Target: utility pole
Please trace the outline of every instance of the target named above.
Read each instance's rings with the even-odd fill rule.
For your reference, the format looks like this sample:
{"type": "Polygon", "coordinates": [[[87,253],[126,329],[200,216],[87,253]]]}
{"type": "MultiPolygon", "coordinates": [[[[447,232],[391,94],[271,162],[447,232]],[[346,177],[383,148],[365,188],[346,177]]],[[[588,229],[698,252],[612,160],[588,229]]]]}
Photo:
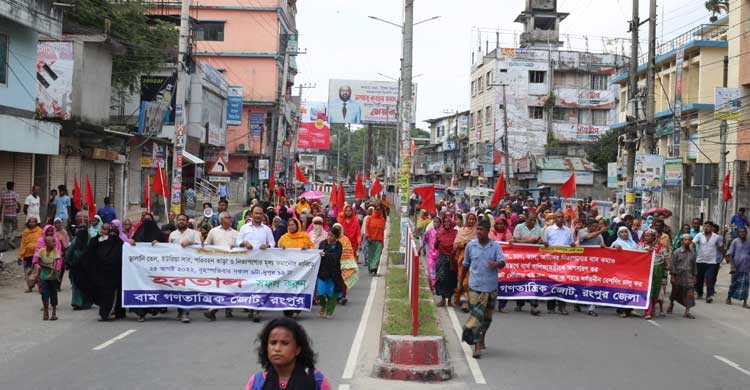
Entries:
{"type": "MultiPolygon", "coordinates": [[[[726,224],[725,211],[726,203],[724,200],[724,192],[723,181],[726,175],[727,135],[727,120],[722,120],[720,123],[720,153],[718,186],[719,190],[718,203],[719,205],[718,210],[720,214],[719,219],[722,232],[726,224]]],[[[729,61],[727,56],[725,56],[723,62],[723,87],[726,88],[728,83],[728,63],[729,61]]],[[[723,237],[723,232],[718,233],[723,237]]]]}
{"type": "Polygon", "coordinates": [[[181,213],[182,169],[183,151],[186,145],[187,138],[185,134],[187,130],[187,109],[186,98],[188,95],[187,90],[189,86],[189,51],[190,23],[189,16],[191,0],[184,0],[181,4],[181,11],[178,50],[177,79],[176,104],[176,127],[173,142],[174,148],[172,170],[171,210],[176,213],[181,213]]]}
{"type": "MultiPolygon", "coordinates": [[[[633,192],[634,184],[635,157],[637,142],[637,132],[639,120],[638,109],[638,93],[637,78],[639,26],[639,0],[633,0],[632,5],[632,20],[630,21],[631,43],[631,53],[629,77],[628,98],[633,107],[633,121],[629,127],[627,137],[625,141],[627,149],[626,171],[627,175],[626,188],[633,192]]],[[[632,211],[635,204],[627,202],[628,197],[626,196],[626,210],[632,211]]]]}
{"type": "Polygon", "coordinates": [[[507,116],[506,89],[507,84],[501,84],[502,88],[503,100],[503,120],[504,136],[503,149],[505,164],[505,175],[504,173],[506,193],[510,191],[510,177],[511,173],[510,170],[509,141],[508,137],[507,116]]]}
{"type": "Polygon", "coordinates": [[[372,164],[372,147],[373,145],[372,124],[367,124],[366,135],[366,142],[365,169],[364,173],[366,177],[370,177],[370,173],[372,164]]]}
{"type": "Polygon", "coordinates": [[[648,42],[647,76],[646,83],[647,94],[646,109],[646,114],[647,126],[644,139],[644,151],[650,154],[655,152],[655,132],[656,128],[655,111],[655,68],[656,36],[656,0],[650,0],[648,31],[649,35],[648,42]]]}
{"type": "Polygon", "coordinates": [[[401,142],[399,147],[402,161],[400,175],[401,198],[402,204],[407,204],[410,186],[411,162],[410,140],[412,102],[412,61],[413,39],[414,15],[414,0],[404,0],[404,13],[402,55],[401,84],[402,97],[400,106],[401,110],[400,120],[401,142]]]}
{"type": "MultiPolygon", "coordinates": [[[[289,58],[290,54],[287,46],[284,51],[284,58],[282,74],[282,79],[279,96],[277,104],[277,113],[278,119],[276,128],[272,132],[270,139],[271,148],[270,161],[270,172],[275,175],[278,143],[279,134],[283,131],[283,125],[285,117],[286,95],[286,86],[288,78],[289,58]]],[[[286,175],[287,188],[291,182],[293,188],[297,188],[293,183],[293,179],[290,178],[290,175],[286,175]]]]}

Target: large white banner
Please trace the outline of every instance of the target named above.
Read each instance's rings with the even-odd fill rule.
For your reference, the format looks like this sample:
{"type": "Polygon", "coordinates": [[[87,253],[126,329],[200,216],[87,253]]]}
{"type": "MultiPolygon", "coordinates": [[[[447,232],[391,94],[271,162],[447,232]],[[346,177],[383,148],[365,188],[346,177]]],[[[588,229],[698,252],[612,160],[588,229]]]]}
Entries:
{"type": "Polygon", "coordinates": [[[72,108],[72,84],[74,64],[73,42],[67,41],[39,41],[37,49],[37,71],[38,91],[36,101],[37,111],[42,118],[56,118],[67,120],[71,118],[72,108]]]}
{"type": "Polygon", "coordinates": [[[243,308],[267,310],[280,310],[293,309],[310,311],[320,260],[319,251],[293,249],[241,250],[207,246],[203,248],[196,246],[184,248],[177,244],[158,244],[142,243],[135,246],[127,244],[123,246],[122,285],[122,307],[236,308],[243,308]]]}
{"type": "MultiPolygon", "coordinates": [[[[342,80],[329,80],[328,118],[330,123],[369,124],[398,124],[397,107],[399,96],[399,87],[398,82],[382,81],[342,80]]],[[[414,110],[411,117],[414,118],[414,110]]]]}

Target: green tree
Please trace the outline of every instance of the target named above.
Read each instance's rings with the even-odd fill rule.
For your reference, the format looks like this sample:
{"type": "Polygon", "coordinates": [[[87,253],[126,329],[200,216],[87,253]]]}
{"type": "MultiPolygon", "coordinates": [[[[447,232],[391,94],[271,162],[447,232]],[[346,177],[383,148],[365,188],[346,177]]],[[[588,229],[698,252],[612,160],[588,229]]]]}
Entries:
{"type": "Polygon", "coordinates": [[[712,13],[712,15],[709,19],[712,23],[717,21],[718,19],[717,15],[721,15],[723,13],[728,13],[729,9],[729,0],[707,0],[704,4],[706,9],[712,13]]]}
{"type": "Polygon", "coordinates": [[[586,147],[586,155],[588,160],[596,165],[599,170],[606,170],[608,163],[617,161],[618,145],[618,134],[616,130],[609,129],[604,135],[602,135],[596,143],[591,144],[586,147]]]}
{"type": "Polygon", "coordinates": [[[430,138],[430,132],[423,129],[417,128],[415,128],[411,130],[411,137],[414,138],[430,138]]]}
{"type": "Polygon", "coordinates": [[[64,28],[65,32],[84,33],[107,33],[127,50],[122,53],[113,54],[112,85],[116,91],[127,91],[134,92],[140,89],[140,76],[155,71],[164,63],[175,62],[179,35],[176,25],[151,18],[147,14],[149,7],[140,1],[116,2],[101,0],[75,0],[70,2],[73,6],[65,9],[64,20],[64,28]]]}

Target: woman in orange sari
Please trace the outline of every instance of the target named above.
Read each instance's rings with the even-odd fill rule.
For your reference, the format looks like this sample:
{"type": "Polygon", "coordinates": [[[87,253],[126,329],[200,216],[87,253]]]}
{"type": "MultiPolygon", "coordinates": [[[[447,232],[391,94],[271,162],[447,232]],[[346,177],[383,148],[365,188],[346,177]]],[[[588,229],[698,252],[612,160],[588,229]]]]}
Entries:
{"type": "MultiPolygon", "coordinates": [[[[340,305],[344,305],[348,302],[347,295],[348,289],[351,289],[358,280],[358,270],[357,259],[352,245],[350,240],[346,235],[342,234],[339,240],[342,246],[342,253],[340,261],[341,267],[341,275],[344,282],[343,288],[338,294],[338,302],[340,305]]],[[[342,231],[344,230],[341,224],[337,223],[332,226],[338,226],[342,231]]]]}
{"type": "Polygon", "coordinates": [[[461,302],[461,296],[465,295],[465,301],[462,307],[462,311],[468,312],[468,304],[469,300],[468,295],[469,290],[468,285],[469,277],[469,273],[468,269],[462,266],[464,257],[465,247],[471,240],[476,239],[476,227],[478,219],[475,213],[471,212],[467,214],[465,224],[458,232],[454,241],[455,259],[458,266],[458,285],[455,291],[454,298],[454,305],[459,305],[461,302]]]}

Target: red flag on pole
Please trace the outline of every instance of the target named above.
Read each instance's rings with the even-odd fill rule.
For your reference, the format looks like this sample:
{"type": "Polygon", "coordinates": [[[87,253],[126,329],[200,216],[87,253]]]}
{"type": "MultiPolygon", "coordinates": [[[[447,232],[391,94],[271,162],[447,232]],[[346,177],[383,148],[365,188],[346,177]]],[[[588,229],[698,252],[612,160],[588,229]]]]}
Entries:
{"type": "Polygon", "coordinates": [[[346,204],[345,196],[345,192],[342,183],[339,183],[338,191],[337,204],[339,211],[343,211],[344,208],[346,204]]]}
{"type": "Polygon", "coordinates": [[[308,179],[305,177],[304,173],[300,168],[298,164],[295,164],[295,177],[297,181],[304,183],[308,183],[308,179]]]}
{"type": "Polygon", "coordinates": [[[273,198],[273,196],[275,189],[275,176],[276,175],[272,174],[269,179],[268,181],[269,195],[270,193],[273,198]]]}
{"type": "Polygon", "coordinates": [[[565,198],[571,198],[574,194],[576,191],[575,172],[573,172],[568,180],[560,186],[560,191],[561,195],[565,198]]]}
{"type": "Polygon", "coordinates": [[[94,196],[93,191],[92,193],[90,182],[88,176],[86,176],[85,187],[85,198],[86,206],[88,213],[89,220],[93,219],[96,213],[96,208],[94,196]]]}
{"type": "Polygon", "coordinates": [[[338,191],[337,186],[335,181],[334,181],[332,186],[329,203],[332,210],[337,214],[338,214],[339,209],[339,205],[337,204],[338,200],[338,191]]]}
{"type": "Polygon", "coordinates": [[[498,204],[506,195],[505,183],[504,172],[501,172],[499,177],[498,177],[493,196],[491,200],[490,207],[493,210],[498,204]]]}
{"type": "Polygon", "coordinates": [[[433,215],[436,213],[435,194],[435,189],[434,185],[427,185],[425,186],[415,187],[413,191],[423,199],[419,207],[420,208],[425,210],[433,215]]]}
{"type": "Polygon", "coordinates": [[[382,192],[383,189],[382,186],[377,178],[376,179],[370,191],[370,196],[374,197],[375,196],[381,192],[382,192]]]}
{"type": "Polygon", "coordinates": [[[149,181],[150,177],[148,175],[146,178],[146,183],[145,183],[143,196],[144,200],[144,206],[147,212],[151,213],[151,209],[150,188],[149,181]]]}
{"type": "Polygon", "coordinates": [[[362,178],[360,174],[356,174],[356,183],[355,190],[354,194],[356,199],[364,199],[367,197],[364,185],[363,186],[362,178]]]}
{"type": "Polygon", "coordinates": [[[152,187],[152,191],[156,194],[162,195],[165,199],[169,199],[169,190],[166,184],[165,176],[161,168],[157,168],[156,175],[152,187]]]}
{"type": "Polygon", "coordinates": [[[723,184],[723,199],[726,203],[727,202],[733,198],[730,187],[730,172],[727,172],[724,179],[723,184]]]}
{"type": "Polygon", "coordinates": [[[77,178],[74,178],[73,195],[73,199],[72,197],[73,204],[78,211],[82,210],[81,199],[82,201],[81,189],[77,181],[77,178]]]}

